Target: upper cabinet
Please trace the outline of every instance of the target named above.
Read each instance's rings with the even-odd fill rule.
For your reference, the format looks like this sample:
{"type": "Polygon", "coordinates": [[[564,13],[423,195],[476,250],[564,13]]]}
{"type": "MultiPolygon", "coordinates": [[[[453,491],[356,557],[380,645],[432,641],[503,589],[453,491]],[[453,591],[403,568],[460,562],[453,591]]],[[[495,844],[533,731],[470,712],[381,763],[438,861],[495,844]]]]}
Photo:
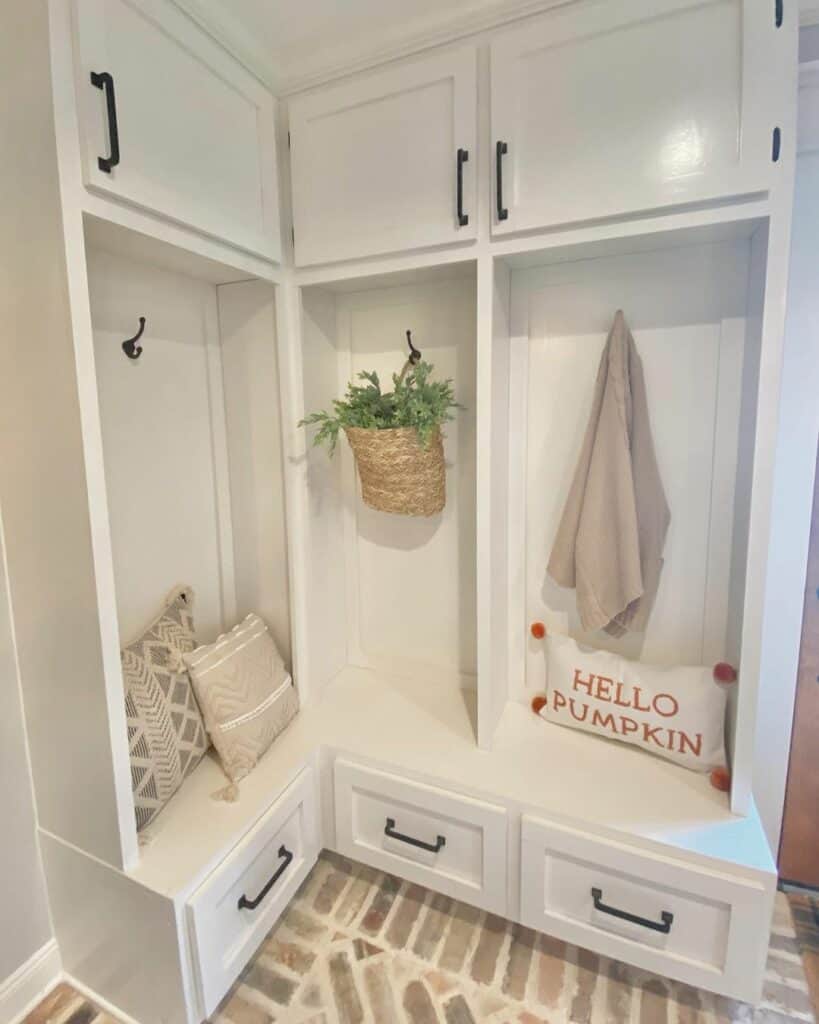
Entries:
{"type": "Polygon", "coordinates": [[[476,52],[469,48],[417,61],[293,98],[290,104],[291,163],[296,264],[301,266],[470,240],[476,237],[475,178],[476,154],[476,52]]]}
{"type": "Polygon", "coordinates": [[[89,189],[125,201],[269,259],[281,260],[273,99],[261,84],[168,0],[76,0],[78,56],[76,84],[82,141],[84,183],[89,189]]]}
{"type": "Polygon", "coordinates": [[[777,120],[782,82],[777,80],[774,54],[783,15],[780,0],[594,0],[564,7],[539,20],[499,35],[491,47],[491,112],[494,177],[492,231],[496,234],[582,222],[761,192],[769,188],[779,145],[777,120]]]}

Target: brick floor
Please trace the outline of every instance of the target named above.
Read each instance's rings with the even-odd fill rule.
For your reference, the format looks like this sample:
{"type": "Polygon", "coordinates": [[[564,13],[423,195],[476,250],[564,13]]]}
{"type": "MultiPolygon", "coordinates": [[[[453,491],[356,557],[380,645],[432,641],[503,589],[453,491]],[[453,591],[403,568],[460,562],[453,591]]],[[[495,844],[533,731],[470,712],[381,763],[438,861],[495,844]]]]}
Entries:
{"type": "MultiPolygon", "coordinates": [[[[559,1024],[807,1024],[815,1024],[809,980],[819,980],[819,912],[808,896],[793,904],[796,932],[786,896],[778,894],[761,1007],[755,1009],[598,956],[326,852],[212,1019],[212,1024],[559,1024]]],[[[24,1024],[111,1024],[107,1018],[62,985],[24,1024]]]]}
{"type": "Polygon", "coordinates": [[[819,1017],[819,895],[803,892],[790,892],[788,896],[795,930],[796,938],[803,964],[805,976],[811,993],[815,1016],[819,1017]]]}

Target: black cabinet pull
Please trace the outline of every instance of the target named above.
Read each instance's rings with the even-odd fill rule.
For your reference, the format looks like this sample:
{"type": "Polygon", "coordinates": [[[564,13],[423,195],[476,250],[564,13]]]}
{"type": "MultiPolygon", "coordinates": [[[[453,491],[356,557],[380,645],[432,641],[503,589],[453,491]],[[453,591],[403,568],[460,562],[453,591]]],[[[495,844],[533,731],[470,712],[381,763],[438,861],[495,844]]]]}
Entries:
{"type": "Polygon", "coordinates": [[[605,904],[602,900],[602,890],[598,888],[591,888],[595,910],[664,934],[670,933],[673,920],[673,913],[666,911],[661,912],[661,922],[654,921],[605,904]]]}
{"type": "Polygon", "coordinates": [[[776,0],[775,5],[775,24],[777,28],[781,28],[783,23],[784,13],[784,5],[783,0],[776,0]]]}
{"type": "Polygon", "coordinates": [[[282,862],[276,871],[256,897],[250,900],[243,894],[238,901],[238,909],[244,909],[255,910],[261,903],[291,863],[294,855],[282,844],[278,850],[278,855],[282,862]]]}
{"type": "Polygon", "coordinates": [[[781,151],[781,130],[778,126],[773,129],[772,140],[772,162],[779,162],[781,151]]]}
{"type": "Polygon", "coordinates": [[[496,145],[496,187],[497,217],[498,221],[505,221],[508,217],[508,209],[503,206],[503,200],[502,158],[508,151],[508,147],[506,142],[498,141],[496,145]]]}
{"type": "Polygon", "coordinates": [[[463,212],[463,167],[464,163],[468,162],[469,156],[468,150],[460,148],[457,151],[457,217],[459,226],[466,226],[469,222],[469,216],[463,212]]]}
{"type": "Polygon", "coordinates": [[[446,843],[445,837],[438,835],[435,844],[428,843],[410,836],[399,833],[395,829],[396,824],[394,818],[387,818],[384,833],[387,836],[405,843],[432,853],[438,853],[446,843]]]}
{"type": "Polygon", "coordinates": [[[91,84],[105,92],[110,150],[110,157],[98,157],[98,166],[104,173],[110,173],[112,168],[120,163],[120,155],[114,82],[110,73],[106,72],[99,73],[92,71],[90,75],[91,84]]]}

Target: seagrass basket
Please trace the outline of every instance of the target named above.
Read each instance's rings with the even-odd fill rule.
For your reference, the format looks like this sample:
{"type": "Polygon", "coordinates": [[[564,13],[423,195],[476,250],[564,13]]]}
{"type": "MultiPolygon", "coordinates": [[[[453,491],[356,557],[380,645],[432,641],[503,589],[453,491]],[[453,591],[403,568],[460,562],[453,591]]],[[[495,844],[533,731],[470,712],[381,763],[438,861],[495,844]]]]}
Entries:
{"type": "Polygon", "coordinates": [[[445,505],[445,466],[441,431],[436,427],[425,448],[414,428],[368,429],[348,427],[345,432],[354,455],[361,483],[362,497],[365,504],[378,511],[411,516],[432,516],[441,512],[445,505]]]}

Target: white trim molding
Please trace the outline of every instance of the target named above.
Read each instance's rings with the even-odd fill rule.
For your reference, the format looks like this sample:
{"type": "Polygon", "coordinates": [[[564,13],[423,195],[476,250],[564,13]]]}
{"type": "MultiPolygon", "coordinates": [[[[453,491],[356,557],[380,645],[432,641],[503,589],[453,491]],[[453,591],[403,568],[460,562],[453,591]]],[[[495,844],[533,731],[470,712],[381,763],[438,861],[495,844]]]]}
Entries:
{"type": "Polygon", "coordinates": [[[42,999],[61,978],[61,959],[56,940],[52,938],[36,952],[11,975],[0,983],[0,1021],[16,1024],[42,999]]]}
{"type": "Polygon", "coordinates": [[[100,995],[91,988],[67,972],[63,972],[61,979],[100,1010],[112,1017],[120,1024],[144,1024],[131,1016],[114,1004],[100,995]]]}
{"type": "Polygon", "coordinates": [[[226,11],[224,5],[216,0],[173,0],[176,5],[229,52],[277,96],[286,96],[356,72],[362,71],[516,21],[576,0],[488,0],[483,7],[437,14],[417,20],[400,33],[335,45],[332,58],[322,50],[306,62],[301,54],[299,60],[279,66],[238,17],[226,11]]]}

